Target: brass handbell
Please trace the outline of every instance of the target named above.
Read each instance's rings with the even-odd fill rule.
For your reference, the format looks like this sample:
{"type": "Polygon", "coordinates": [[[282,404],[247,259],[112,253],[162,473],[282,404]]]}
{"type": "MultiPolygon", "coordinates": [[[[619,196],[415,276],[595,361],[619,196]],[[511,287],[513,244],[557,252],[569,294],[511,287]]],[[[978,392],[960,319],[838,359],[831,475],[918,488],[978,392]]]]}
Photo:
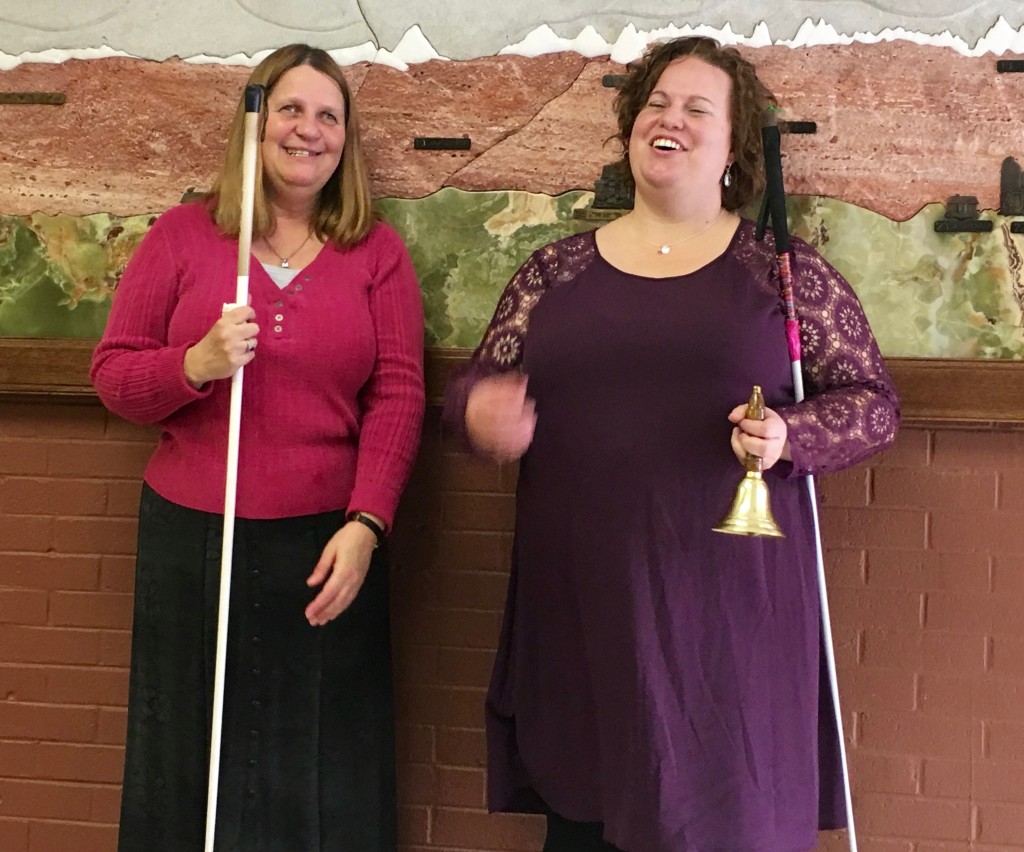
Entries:
{"type": "MultiPolygon", "coordinates": [[[[768,487],[762,477],[762,458],[747,452],[745,463],[746,474],[740,483],[731,507],[725,519],[718,525],[713,527],[714,531],[738,535],[769,537],[785,537],[772,516],[768,487]]],[[[754,386],[746,411],[746,419],[765,420],[765,404],[760,386],[754,386]]]]}

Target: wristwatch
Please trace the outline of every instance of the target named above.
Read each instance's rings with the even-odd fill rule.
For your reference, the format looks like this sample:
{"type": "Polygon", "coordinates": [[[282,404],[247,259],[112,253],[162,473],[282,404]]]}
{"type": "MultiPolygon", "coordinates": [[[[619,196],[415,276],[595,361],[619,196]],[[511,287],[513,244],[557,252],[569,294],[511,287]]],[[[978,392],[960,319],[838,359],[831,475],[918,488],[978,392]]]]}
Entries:
{"type": "Polygon", "coordinates": [[[383,544],[386,536],[384,528],[373,518],[364,512],[360,511],[353,511],[346,514],[346,520],[352,522],[357,522],[362,524],[371,530],[374,534],[376,538],[375,548],[383,544]]]}

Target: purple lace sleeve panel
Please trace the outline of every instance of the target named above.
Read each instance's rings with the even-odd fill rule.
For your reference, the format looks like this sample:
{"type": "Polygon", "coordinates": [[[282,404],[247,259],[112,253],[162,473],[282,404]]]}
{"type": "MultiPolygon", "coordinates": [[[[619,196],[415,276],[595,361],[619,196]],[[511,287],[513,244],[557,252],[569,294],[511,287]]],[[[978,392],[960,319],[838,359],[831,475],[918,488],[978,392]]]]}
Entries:
{"type": "Polygon", "coordinates": [[[465,410],[469,393],[473,385],[482,378],[519,369],[522,361],[531,312],[549,288],[572,279],[591,263],[595,256],[596,246],[592,233],[583,233],[548,245],[536,250],[514,275],[505,288],[498,302],[492,319],[469,364],[455,372],[447,384],[443,419],[446,425],[458,435],[466,447],[470,448],[465,429],[465,410]]]}
{"type": "Polygon", "coordinates": [[[851,466],[894,443],[900,420],[899,397],[857,297],[847,282],[808,243],[792,240],[792,266],[794,293],[800,322],[805,401],[777,410],[787,424],[794,474],[812,474],[834,472],[851,466]]]}

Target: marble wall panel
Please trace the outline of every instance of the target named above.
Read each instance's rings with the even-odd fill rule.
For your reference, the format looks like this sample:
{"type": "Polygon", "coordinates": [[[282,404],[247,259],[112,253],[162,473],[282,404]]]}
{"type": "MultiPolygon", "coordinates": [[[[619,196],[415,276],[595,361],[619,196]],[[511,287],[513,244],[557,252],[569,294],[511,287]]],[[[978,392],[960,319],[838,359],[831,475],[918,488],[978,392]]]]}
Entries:
{"type": "MultiPolygon", "coordinates": [[[[817,121],[817,134],[784,138],[787,185],[793,194],[826,195],[905,221],[926,204],[957,194],[977,195],[981,209],[998,207],[1000,165],[1007,155],[1024,160],[1024,74],[997,74],[993,57],[967,57],[947,49],[894,42],[871,45],[743,48],[778,95],[788,118],[817,121]]],[[[606,57],[591,59],[569,52],[531,58],[503,56],[464,62],[429,61],[402,70],[360,62],[347,68],[363,117],[375,194],[388,197],[423,197],[445,186],[476,190],[515,190],[551,194],[592,188],[602,166],[617,157],[617,146],[605,142],[615,130],[611,107],[614,92],[601,84],[603,76],[623,69],[606,57]],[[466,152],[413,151],[412,138],[417,135],[470,136],[473,146],[466,152]]],[[[0,73],[0,87],[9,90],[53,90],[67,92],[63,107],[0,105],[0,120],[16,131],[0,157],[0,213],[128,214],[164,210],[189,186],[207,187],[220,164],[227,124],[248,71],[243,67],[116,59],[26,64],[0,73]]]]}

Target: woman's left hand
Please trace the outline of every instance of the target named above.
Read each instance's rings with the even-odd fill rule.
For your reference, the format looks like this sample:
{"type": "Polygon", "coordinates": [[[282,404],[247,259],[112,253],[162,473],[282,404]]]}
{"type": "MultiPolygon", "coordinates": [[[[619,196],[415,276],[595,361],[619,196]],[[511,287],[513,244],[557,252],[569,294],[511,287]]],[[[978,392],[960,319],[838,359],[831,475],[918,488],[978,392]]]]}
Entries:
{"type": "Polygon", "coordinates": [[[731,438],[732,449],[741,463],[745,463],[747,453],[761,457],[764,470],[770,469],[781,458],[788,460],[791,458],[787,437],[787,424],[774,410],[765,407],[765,420],[746,419],[747,404],[743,403],[732,410],[727,418],[735,425],[731,438]]]}
{"type": "Polygon", "coordinates": [[[322,588],[313,601],[305,609],[306,618],[312,626],[323,626],[342,613],[355,599],[369,570],[376,539],[374,533],[360,522],[348,522],[328,541],[313,572],[307,579],[307,586],[314,587],[322,584],[322,588]]]}

